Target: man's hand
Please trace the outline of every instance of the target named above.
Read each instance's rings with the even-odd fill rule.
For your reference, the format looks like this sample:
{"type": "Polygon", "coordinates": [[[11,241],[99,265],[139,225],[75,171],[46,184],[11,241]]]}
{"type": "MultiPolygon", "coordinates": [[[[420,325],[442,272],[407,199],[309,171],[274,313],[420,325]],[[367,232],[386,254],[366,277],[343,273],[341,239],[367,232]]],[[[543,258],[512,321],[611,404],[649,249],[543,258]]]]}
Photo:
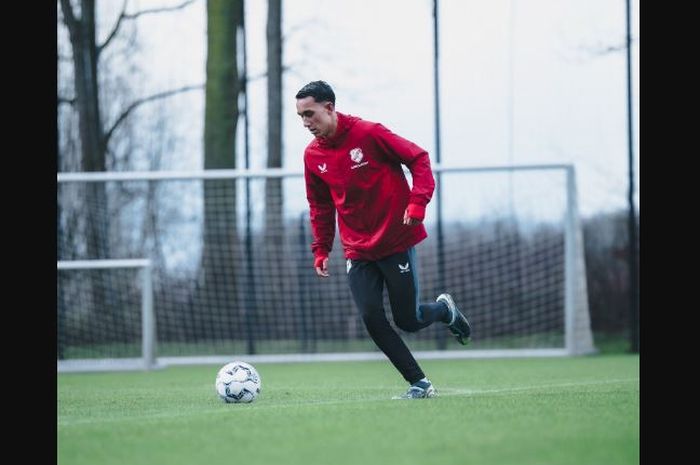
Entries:
{"type": "Polygon", "coordinates": [[[420,206],[415,204],[409,204],[404,214],[403,221],[404,225],[414,226],[422,223],[425,215],[425,207],[420,206]]]}
{"type": "Polygon", "coordinates": [[[316,272],[318,276],[323,277],[329,277],[328,264],[328,257],[319,256],[315,258],[314,266],[316,272]]]}

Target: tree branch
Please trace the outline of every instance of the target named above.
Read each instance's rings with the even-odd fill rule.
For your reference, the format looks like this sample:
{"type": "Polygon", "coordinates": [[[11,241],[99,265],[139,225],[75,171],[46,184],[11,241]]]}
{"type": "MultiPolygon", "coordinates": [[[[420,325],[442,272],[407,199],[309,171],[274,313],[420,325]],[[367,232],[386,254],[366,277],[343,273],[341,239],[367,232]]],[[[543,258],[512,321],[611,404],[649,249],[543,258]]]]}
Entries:
{"type": "Polygon", "coordinates": [[[134,19],[139,16],[147,14],[165,12],[174,11],[182,9],[190,4],[194,3],[197,0],[187,0],[180,4],[175,6],[169,7],[158,8],[147,10],[145,10],[131,14],[124,15],[125,19],[134,19]]]}
{"type": "Polygon", "coordinates": [[[126,6],[127,0],[124,0],[124,5],[121,13],[113,29],[103,44],[97,47],[97,52],[98,56],[100,53],[116,35],[124,19],[135,19],[142,15],[180,10],[197,0],[188,0],[178,5],[170,7],[156,8],[129,14],[126,13],[126,6]]]}
{"type": "Polygon", "coordinates": [[[615,46],[608,46],[600,50],[598,53],[602,55],[610,53],[613,53],[622,51],[626,50],[627,47],[627,43],[615,46]]]}
{"type": "Polygon", "coordinates": [[[70,99],[58,96],[57,102],[59,105],[62,104],[68,104],[72,106],[73,105],[76,103],[76,98],[70,98],[70,99]]]}
{"type": "Polygon", "coordinates": [[[74,36],[77,32],[77,21],[75,16],[73,12],[72,6],[69,0],[61,0],[60,2],[61,4],[64,22],[68,28],[71,36],[74,36]]]}
{"type": "Polygon", "coordinates": [[[128,117],[130,113],[143,104],[155,100],[169,97],[176,94],[194,90],[199,90],[204,88],[204,84],[187,86],[181,88],[163,92],[135,101],[121,114],[103,138],[103,146],[107,147],[110,139],[117,127],[128,117]]]}
{"type": "MultiPolygon", "coordinates": [[[[625,42],[620,44],[614,45],[600,46],[597,50],[593,50],[592,53],[595,55],[606,55],[611,53],[615,53],[627,50],[627,43],[625,42]]],[[[632,37],[630,41],[631,43],[635,43],[637,40],[637,38],[632,37]]]]}
{"type": "Polygon", "coordinates": [[[122,21],[125,17],[125,13],[127,4],[127,0],[125,0],[123,5],[122,10],[116,23],[112,30],[103,44],[97,46],[96,52],[98,57],[102,51],[111,41],[115,36],[120,27],[122,21]]]}

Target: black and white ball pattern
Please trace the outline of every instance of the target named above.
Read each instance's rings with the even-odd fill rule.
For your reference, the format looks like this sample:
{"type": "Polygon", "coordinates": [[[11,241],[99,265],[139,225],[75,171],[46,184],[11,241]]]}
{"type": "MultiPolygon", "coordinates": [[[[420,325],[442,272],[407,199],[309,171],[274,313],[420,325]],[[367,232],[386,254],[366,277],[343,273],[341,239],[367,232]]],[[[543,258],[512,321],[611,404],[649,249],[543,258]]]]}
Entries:
{"type": "Polygon", "coordinates": [[[228,403],[249,403],[255,400],[261,391],[261,379],[256,369],[251,365],[245,362],[239,361],[234,361],[223,366],[218,372],[216,378],[215,385],[217,393],[221,399],[228,403]]]}

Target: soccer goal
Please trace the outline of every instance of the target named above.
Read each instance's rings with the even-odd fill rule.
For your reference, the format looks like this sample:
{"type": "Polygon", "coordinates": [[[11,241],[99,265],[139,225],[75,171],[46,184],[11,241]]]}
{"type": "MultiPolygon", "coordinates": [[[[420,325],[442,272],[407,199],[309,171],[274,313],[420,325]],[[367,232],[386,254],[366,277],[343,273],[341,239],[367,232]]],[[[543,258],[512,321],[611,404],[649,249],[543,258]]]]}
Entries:
{"type": "MultiPolygon", "coordinates": [[[[58,255],[57,287],[58,371],[145,368],[172,364],[223,363],[239,357],[249,362],[383,359],[367,334],[348,290],[342,246],[337,235],[330,258],[331,278],[320,280],[315,274],[310,250],[311,234],[302,172],[279,169],[248,171],[61,173],[57,174],[57,233],[58,255]],[[134,269],[134,256],[148,260],[134,269]]],[[[575,170],[570,164],[496,167],[434,167],[437,188],[426,214],[427,239],[416,247],[421,301],[433,301],[442,292],[450,292],[473,326],[472,342],[466,347],[457,344],[442,323],[415,333],[401,333],[418,358],[554,356],[587,354],[595,351],[589,318],[582,236],[578,215],[575,170]]],[[[392,317],[385,296],[386,317],[392,317]]]]}
{"type": "MultiPolygon", "coordinates": [[[[88,344],[91,337],[98,337],[101,344],[107,344],[110,349],[105,351],[105,355],[118,358],[86,359],[75,358],[66,360],[63,351],[65,347],[66,325],[80,326],[80,318],[87,316],[86,312],[59,313],[58,356],[64,371],[80,371],[100,369],[109,370],[132,369],[137,365],[147,370],[157,367],[155,344],[156,338],[151,269],[151,261],[147,259],[123,259],[121,260],[74,260],[57,262],[57,270],[61,275],[72,270],[77,277],[81,271],[84,279],[64,280],[58,291],[59,307],[67,295],[83,294],[79,298],[88,301],[92,300],[89,284],[96,283],[98,302],[104,302],[101,314],[88,316],[96,321],[92,324],[102,324],[103,328],[91,335],[85,334],[86,340],[81,344],[73,344],[73,347],[88,344]],[[133,304],[122,305],[119,300],[127,298],[122,294],[114,294],[115,289],[131,289],[139,286],[141,305],[139,311],[127,311],[133,304]],[[140,271],[140,279],[127,271],[135,269],[140,271]],[[140,340],[140,354],[134,352],[140,340]],[[115,284],[114,279],[123,279],[123,283],[115,284]],[[105,302],[106,295],[110,295],[110,303],[105,302]],[[111,273],[111,279],[104,280],[111,273]],[[69,323],[65,318],[72,318],[69,323]]],[[[80,307],[85,310],[94,305],[84,305],[80,307]]],[[[77,297],[69,297],[70,301],[77,297]]]]}

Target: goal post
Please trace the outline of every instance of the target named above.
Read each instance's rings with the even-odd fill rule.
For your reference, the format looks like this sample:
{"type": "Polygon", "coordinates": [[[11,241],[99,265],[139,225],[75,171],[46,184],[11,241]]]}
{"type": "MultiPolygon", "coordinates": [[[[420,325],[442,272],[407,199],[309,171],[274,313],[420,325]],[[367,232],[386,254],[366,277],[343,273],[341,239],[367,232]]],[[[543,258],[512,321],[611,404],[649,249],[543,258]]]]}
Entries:
{"type": "Polygon", "coordinates": [[[573,166],[567,165],[566,171],[567,208],[566,213],[565,253],[566,257],[565,282],[566,348],[568,353],[572,355],[582,355],[595,352],[591,328],[588,301],[584,246],[577,199],[578,198],[575,173],[573,166]]]}
{"type": "MultiPolygon", "coordinates": [[[[59,338],[67,349],[58,357],[59,371],[129,366],[150,367],[173,364],[218,363],[237,357],[252,361],[293,361],[374,359],[382,357],[370,339],[355,308],[345,277],[345,262],[337,230],[330,258],[331,278],[320,280],[314,274],[308,211],[302,171],[280,169],[137,172],[59,173],[57,179],[59,271],[59,338]],[[121,275],[76,277],[71,273],[123,272],[106,263],[141,268],[142,281],[121,275]],[[139,350],[134,343],[136,294],[141,296],[143,336],[139,350]],[[148,257],[142,261],[120,260],[130,256],[148,257]]],[[[585,265],[574,168],[571,164],[482,167],[433,166],[442,188],[442,237],[436,235],[436,198],[428,205],[425,224],[429,237],[416,247],[421,302],[432,301],[442,292],[450,292],[473,324],[473,340],[467,347],[456,345],[443,325],[436,324],[418,333],[401,333],[417,358],[553,356],[595,353],[588,309],[585,265]],[[444,271],[444,282],[437,282],[438,268],[444,271]],[[440,264],[437,251],[445,250],[440,264]]],[[[389,301],[385,295],[385,309],[390,320],[389,301]]]]}
{"type": "MultiPolygon", "coordinates": [[[[131,369],[140,366],[147,371],[157,367],[156,352],[156,345],[155,316],[153,306],[153,295],[151,269],[151,261],[147,259],[107,259],[103,260],[83,260],[57,261],[57,271],[82,270],[140,269],[142,287],[141,288],[141,347],[142,355],[140,359],[130,359],[114,360],[106,359],[99,363],[104,368],[131,369]]],[[[95,369],[95,360],[83,361],[79,360],[59,360],[59,371],[84,371],[81,369],[95,369]]]]}

